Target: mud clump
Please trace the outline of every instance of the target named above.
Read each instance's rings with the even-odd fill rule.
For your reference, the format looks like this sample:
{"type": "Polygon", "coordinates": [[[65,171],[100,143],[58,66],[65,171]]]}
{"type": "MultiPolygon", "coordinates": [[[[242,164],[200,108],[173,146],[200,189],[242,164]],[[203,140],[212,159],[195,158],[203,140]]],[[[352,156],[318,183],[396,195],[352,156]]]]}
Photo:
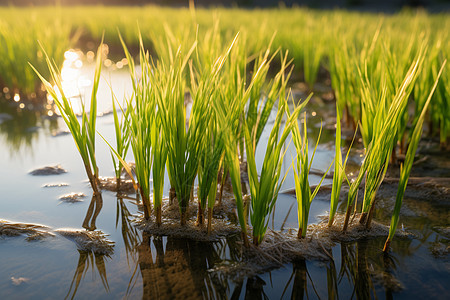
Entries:
{"type": "MultiPolygon", "coordinates": [[[[352,222],[350,223],[346,232],[342,232],[342,227],[346,215],[336,214],[333,226],[328,227],[328,217],[324,216],[322,220],[319,224],[312,224],[308,226],[306,238],[297,239],[298,230],[292,228],[285,231],[278,231],[268,230],[262,243],[257,247],[252,245],[245,247],[241,242],[239,250],[242,254],[242,259],[238,262],[217,264],[214,268],[209,270],[216,275],[220,276],[220,274],[231,276],[238,281],[250,276],[265,272],[282,266],[287,263],[300,259],[327,261],[334,260],[331,254],[331,250],[335,243],[357,241],[363,239],[381,237],[386,237],[389,231],[389,227],[373,221],[370,229],[367,229],[357,221],[359,215],[357,214],[352,222]]],[[[410,237],[412,234],[405,232],[397,232],[395,236],[406,237],[410,237]]],[[[401,289],[401,283],[394,284],[397,288],[401,289]]]]}
{"type": "Polygon", "coordinates": [[[117,190],[117,181],[115,177],[101,177],[99,178],[100,182],[100,187],[101,189],[115,192],[121,192],[126,194],[130,194],[135,193],[133,182],[131,179],[121,179],[120,184],[120,188],[121,189],[117,190]]]}
{"type": "Polygon", "coordinates": [[[240,232],[240,228],[237,224],[230,221],[227,216],[234,213],[235,205],[234,200],[229,198],[224,198],[221,204],[214,207],[213,214],[212,231],[208,236],[207,231],[207,211],[204,212],[205,216],[205,224],[199,226],[195,224],[195,218],[197,214],[198,206],[198,200],[195,196],[194,201],[189,201],[189,206],[187,210],[187,221],[185,226],[180,226],[180,212],[176,198],[171,204],[168,198],[163,198],[162,205],[162,224],[158,227],[152,214],[150,220],[145,220],[139,217],[136,222],[142,230],[154,235],[166,235],[176,237],[181,237],[188,238],[200,241],[216,241],[223,237],[240,232]]]}
{"type": "Polygon", "coordinates": [[[83,198],[87,197],[86,196],[84,193],[71,193],[62,196],[58,198],[61,202],[70,203],[76,203],[84,201],[83,198]]]}
{"type": "Polygon", "coordinates": [[[68,239],[74,242],[77,246],[79,250],[84,251],[96,253],[96,254],[111,255],[114,253],[114,242],[107,239],[108,235],[99,230],[95,231],[88,231],[79,229],[63,228],[55,230],[55,232],[68,239]]]}
{"type": "Polygon", "coordinates": [[[68,183],[67,183],[47,183],[49,184],[45,184],[41,187],[46,188],[62,187],[70,186],[69,185],[68,183]]]}
{"type": "Polygon", "coordinates": [[[26,240],[29,241],[41,240],[48,237],[54,237],[55,235],[50,232],[50,228],[46,226],[37,224],[17,223],[4,220],[0,220],[0,236],[6,236],[10,237],[19,236],[26,236],[26,240]]]}
{"type": "Polygon", "coordinates": [[[182,238],[188,238],[193,240],[210,242],[217,241],[224,237],[234,233],[235,234],[240,232],[240,227],[228,221],[220,219],[214,219],[212,226],[212,233],[208,235],[207,232],[206,224],[202,226],[197,226],[194,221],[191,220],[186,222],[186,225],[180,227],[179,221],[175,222],[172,220],[165,219],[159,227],[155,222],[143,223],[140,224],[141,229],[150,234],[159,236],[163,235],[182,238]]]}
{"type": "Polygon", "coordinates": [[[48,166],[36,169],[29,172],[30,175],[37,176],[59,175],[62,174],[67,173],[67,170],[63,169],[60,164],[53,166],[48,166]]]}

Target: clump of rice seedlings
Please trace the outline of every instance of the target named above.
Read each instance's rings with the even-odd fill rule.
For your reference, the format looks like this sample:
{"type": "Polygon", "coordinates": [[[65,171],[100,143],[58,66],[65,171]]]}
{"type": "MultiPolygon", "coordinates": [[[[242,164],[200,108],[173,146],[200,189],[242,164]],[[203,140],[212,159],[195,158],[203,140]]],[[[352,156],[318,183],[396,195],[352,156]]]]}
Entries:
{"type": "Polygon", "coordinates": [[[194,102],[199,101],[199,97],[205,98],[209,102],[208,109],[205,113],[209,114],[210,118],[204,133],[207,138],[204,144],[200,155],[198,175],[199,187],[198,197],[199,201],[197,220],[198,225],[204,224],[204,212],[206,208],[206,204],[208,204],[208,233],[211,233],[212,216],[213,208],[215,201],[217,189],[218,173],[222,164],[225,146],[223,136],[225,123],[218,118],[217,114],[214,110],[212,101],[220,96],[218,92],[220,91],[219,74],[226,58],[233,45],[232,43],[227,53],[217,59],[210,72],[205,72],[200,80],[199,84],[191,84],[192,93],[194,102]]]}
{"type": "Polygon", "coordinates": [[[281,126],[285,111],[288,111],[285,94],[281,91],[278,103],[278,110],[274,125],[270,134],[260,175],[258,177],[254,152],[255,143],[251,138],[248,128],[245,126],[245,141],[247,152],[247,161],[251,201],[250,220],[253,227],[253,244],[258,245],[262,242],[268,225],[268,217],[272,212],[277,199],[278,193],[284,180],[286,175],[280,180],[281,175],[281,168],[285,154],[282,150],[285,141],[293,128],[297,126],[298,115],[308,101],[305,101],[292,112],[288,114],[288,117],[281,132],[281,126]]]}
{"type": "Polygon", "coordinates": [[[33,69],[39,77],[58,108],[62,117],[71,133],[83,161],[86,172],[95,195],[99,194],[99,173],[95,155],[95,145],[97,106],[97,93],[100,77],[102,61],[102,57],[101,52],[102,42],[97,51],[96,66],[90,102],[90,112],[86,112],[85,104],[82,101],[82,108],[81,123],[78,119],[73,109],[70,100],[66,96],[63,89],[60,72],[56,64],[43,49],[48,68],[50,72],[52,82],[54,82],[55,87],[43,77],[35,67],[31,65],[33,69]]]}
{"type": "Polygon", "coordinates": [[[207,110],[207,101],[194,101],[189,121],[188,127],[186,130],[186,109],[184,104],[185,98],[185,72],[186,66],[191,55],[194,51],[197,43],[195,42],[185,53],[185,49],[180,47],[174,52],[170,52],[170,64],[160,60],[152,71],[159,76],[161,81],[164,85],[160,85],[161,92],[161,96],[156,98],[158,110],[161,110],[161,127],[164,137],[165,145],[167,148],[167,168],[171,184],[175,189],[181,216],[180,221],[181,225],[186,224],[188,203],[197,172],[199,157],[204,138],[203,134],[207,125],[208,116],[203,113],[207,110]]]}
{"type": "MultiPolygon", "coordinates": [[[[332,187],[330,204],[330,208],[328,226],[330,227],[333,225],[334,217],[336,213],[342,184],[345,178],[347,180],[345,169],[349,155],[352,144],[350,146],[344,161],[342,161],[341,146],[341,118],[339,108],[336,104],[336,128],[335,151],[334,170],[332,187]]],[[[352,142],[353,144],[354,138],[352,142]]]]}
{"type": "MultiPolygon", "coordinates": [[[[370,227],[376,193],[385,175],[394,144],[396,141],[398,130],[407,105],[408,98],[412,91],[413,86],[423,62],[425,51],[423,47],[411,65],[403,81],[389,107],[386,117],[382,118],[375,118],[378,120],[375,127],[372,140],[367,150],[366,156],[364,160],[357,178],[351,185],[349,189],[346,217],[343,230],[345,231],[348,225],[349,218],[358,189],[364,176],[366,181],[365,185],[364,200],[360,222],[365,223],[367,227],[370,227]]],[[[385,91],[381,97],[387,97],[385,91]]],[[[382,98],[381,103],[387,103],[382,98]]]]}
{"type": "MultiPolygon", "coordinates": [[[[232,50],[227,68],[228,70],[226,79],[224,79],[224,84],[218,97],[214,103],[213,107],[223,131],[224,155],[224,170],[228,170],[231,181],[236,203],[238,218],[242,233],[242,238],[245,245],[248,246],[247,227],[247,221],[244,209],[244,202],[242,190],[241,177],[238,146],[240,133],[239,134],[242,113],[249,97],[254,81],[251,81],[247,87],[242,79],[242,70],[240,58],[242,58],[239,47],[235,46],[232,50]]],[[[225,171],[222,180],[222,186],[225,176],[225,171]]],[[[209,205],[211,208],[211,201],[209,205]]]]}
{"type": "Polygon", "coordinates": [[[130,142],[131,147],[135,161],[135,172],[139,190],[142,199],[144,211],[144,218],[148,220],[151,214],[150,191],[150,180],[152,161],[153,157],[152,152],[151,134],[152,124],[154,119],[155,105],[149,80],[152,71],[142,50],[140,54],[141,68],[141,77],[138,78],[134,62],[122,38],[121,39],[124,51],[129,63],[130,74],[133,86],[133,97],[128,101],[127,108],[129,116],[127,124],[129,128],[130,142]]]}
{"type": "Polygon", "coordinates": [[[400,168],[400,177],[394,210],[393,213],[389,230],[389,234],[384,246],[383,251],[385,252],[389,251],[389,246],[394,236],[398,222],[402,201],[406,188],[407,183],[414,160],[415,155],[422,133],[423,124],[427,110],[437,86],[441,75],[445,66],[446,62],[445,60],[435,80],[435,82],[429,95],[422,109],[419,119],[418,119],[413,132],[405,158],[404,164],[400,168]]]}
{"type": "MultiPolygon", "coordinates": [[[[309,154],[306,121],[306,114],[305,112],[303,122],[303,136],[301,135],[299,126],[297,124],[293,127],[292,132],[294,144],[297,152],[296,161],[294,169],[295,189],[298,207],[298,219],[299,227],[297,236],[299,239],[306,237],[306,233],[307,229],[310,206],[312,201],[315,197],[331,165],[329,167],[313,192],[311,190],[309,183],[309,173],[320,138],[321,130],[320,130],[315,147],[310,160],[309,159],[309,154]]],[[[307,100],[312,96],[310,96],[307,100]]]]}

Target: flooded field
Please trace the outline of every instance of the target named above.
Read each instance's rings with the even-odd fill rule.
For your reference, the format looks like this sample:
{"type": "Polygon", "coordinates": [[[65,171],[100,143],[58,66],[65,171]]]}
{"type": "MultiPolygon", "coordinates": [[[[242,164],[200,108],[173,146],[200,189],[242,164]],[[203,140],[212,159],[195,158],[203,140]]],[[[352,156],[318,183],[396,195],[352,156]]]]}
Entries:
{"type": "MultiPolygon", "coordinates": [[[[95,200],[72,137],[50,101],[45,104],[6,100],[15,96],[4,90],[0,98],[0,183],[0,296],[5,299],[40,299],[45,298],[110,299],[133,298],[192,299],[206,298],[229,299],[276,299],[327,298],[356,299],[379,298],[417,299],[426,298],[444,299],[450,297],[448,286],[450,271],[450,191],[450,157],[448,151],[437,151],[439,143],[424,139],[419,148],[422,161],[412,168],[411,186],[406,191],[398,230],[406,234],[393,239],[391,254],[381,252],[386,236],[361,238],[355,241],[336,242],[326,251],[326,259],[305,259],[300,256],[279,266],[270,266],[261,270],[243,267],[242,243],[238,233],[227,235],[212,243],[166,235],[153,235],[136,226],[142,215],[134,193],[124,194],[103,190],[101,207],[94,213],[89,207],[95,200]],[[82,225],[86,217],[103,235],[86,235],[82,225]],[[33,174],[33,170],[50,166],[55,167],[33,174]]],[[[329,100],[331,89],[328,84],[318,84],[315,97],[307,108],[309,137],[317,138],[321,120],[325,129],[315,157],[313,168],[319,175],[327,170],[334,157],[334,105],[329,100]]],[[[99,92],[97,130],[108,141],[115,139],[109,82],[117,96],[130,94],[132,88],[128,73],[121,62],[104,67],[99,92]]],[[[62,75],[76,104],[77,95],[89,94],[94,67],[76,51],[67,52],[62,75]]],[[[269,229],[277,232],[289,232],[290,228],[298,228],[292,168],[278,196],[274,215],[269,222],[269,229]]],[[[387,180],[381,187],[375,213],[377,221],[388,226],[395,201],[396,182],[387,180]]],[[[309,224],[317,224],[328,211],[331,179],[326,178],[316,199],[312,202],[309,224]]],[[[114,177],[109,147],[99,138],[96,151],[101,176],[114,177]]],[[[274,110],[256,151],[257,168],[261,168],[264,152],[275,114],[274,110]]],[[[362,145],[359,141],[352,150],[348,169],[357,171],[362,159],[362,145]]],[[[290,168],[295,147],[287,141],[284,171],[290,168]]],[[[295,99],[307,97],[298,84],[293,84],[295,99]]],[[[338,212],[345,213],[345,187],[338,212]]],[[[398,166],[393,166],[389,174],[395,179],[398,166]]],[[[169,181],[165,180],[164,195],[168,197],[169,181]]],[[[312,176],[311,185],[317,184],[321,176],[312,176]]],[[[227,222],[237,224],[236,217],[231,216],[227,222]]],[[[349,132],[344,138],[351,140],[353,133],[349,132]]]]}

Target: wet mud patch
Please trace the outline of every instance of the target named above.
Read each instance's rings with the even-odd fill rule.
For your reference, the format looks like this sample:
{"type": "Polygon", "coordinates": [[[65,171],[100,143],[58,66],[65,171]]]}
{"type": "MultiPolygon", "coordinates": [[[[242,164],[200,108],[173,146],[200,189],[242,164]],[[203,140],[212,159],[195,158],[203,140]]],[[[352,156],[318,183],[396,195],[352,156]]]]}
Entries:
{"type": "Polygon", "coordinates": [[[159,226],[155,222],[147,223],[140,223],[139,227],[146,232],[155,236],[169,236],[177,238],[188,238],[197,241],[211,241],[209,242],[217,241],[224,237],[241,232],[240,231],[240,227],[233,223],[222,219],[214,219],[212,226],[212,233],[208,235],[206,225],[200,226],[196,225],[195,221],[189,220],[184,226],[180,226],[179,221],[175,222],[171,220],[163,220],[163,224],[159,226]]]}
{"type": "Polygon", "coordinates": [[[64,187],[69,186],[69,184],[67,183],[47,183],[49,184],[45,184],[41,187],[46,188],[64,187]]]}
{"type": "Polygon", "coordinates": [[[4,220],[0,220],[0,237],[6,237],[25,236],[27,241],[34,241],[41,240],[48,237],[53,237],[56,236],[52,233],[50,228],[46,226],[37,224],[32,224],[13,222],[8,221],[4,220]]]}
{"type": "Polygon", "coordinates": [[[100,183],[100,187],[101,189],[110,191],[115,192],[119,192],[127,194],[131,194],[135,193],[135,190],[132,179],[121,179],[119,187],[119,189],[117,189],[117,181],[115,177],[100,177],[99,179],[100,183]]]}
{"type": "Polygon", "coordinates": [[[56,229],[55,232],[64,237],[74,242],[79,250],[82,251],[92,252],[97,254],[112,255],[114,252],[114,242],[108,239],[108,235],[99,230],[93,231],[87,231],[82,229],[63,228],[59,229],[56,229]]]}
{"type": "Polygon", "coordinates": [[[135,219],[139,228],[153,235],[163,235],[184,238],[188,238],[199,241],[216,241],[223,237],[231,235],[240,232],[240,226],[228,217],[234,215],[235,205],[235,200],[224,193],[224,197],[221,204],[216,204],[213,211],[212,232],[208,235],[207,230],[207,211],[204,212],[205,216],[205,224],[199,225],[196,224],[196,218],[198,211],[198,200],[196,196],[193,201],[189,201],[189,206],[187,211],[188,219],[185,226],[180,226],[180,211],[176,197],[171,204],[169,198],[163,198],[162,207],[162,223],[159,227],[155,221],[153,213],[150,219],[146,221],[142,218],[135,219]]]}
{"type": "MultiPolygon", "coordinates": [[[[251,245],[247,248],[240,242],[238,251],[242,253],[242,260],[233,262],[225,261],[216,265],[216,266],[208,271],[218,276],[229,276],[233,278],[237,281],[281,267],[286,264],[301,259],[321,261],[332,261],[331,249],[338,243],[343,242],[354,242],[367,239],[382,237],[387,237],[389,231],[389,227],[373,221],[370,229],[367,229],[357,221],[359,216],[358,213],[350,224],[346,232],[342,232],[342,227],[345,219],[345,215],[337,214],[333,226],[328,227],[328,217],[324,216],[319,224],[312,224],[308,226],[307,234],[305,238],[297,239],[298,230],[292,228],[285,231],[280,231],[268,230],[262,243],[258,246],[251,245]]],[[[413,237],[412,233],[404,232],[396,232],[396,238],[402,237],[407,238],[413,237]]]]}
{"type": "Polygon", "coordinates": [[[61,202],[68,203],[76,203],[85,201],[83,199],[87,196],[83,193],[72,193],[64,195],[63,195],[59,197],[59,199],[61,202]]]}
{"type": "MultiPolygon", "coordinates": [[[[411,177],[408,182],[400,213],[400,217],[405,219],[424,218],[437,225],[448,226],[448,220],[450,220],[450,178],[428,177],[411,177]]],[[[385,178],[378,192],[375,203],[377,211],[377,217],[385,218],[389,218],[392,214],[395,204],[395,199],[398,187],[398,178],[385,178]]]]}
{"type": "Polygon", "coordinates": [[[59,165],[40,167],[42,168],[38,168],[29,172],[30,175],[37,176],[59,175],[62,174],[67,173],[67,170],[64,169],[58,164],[59,165]]]}

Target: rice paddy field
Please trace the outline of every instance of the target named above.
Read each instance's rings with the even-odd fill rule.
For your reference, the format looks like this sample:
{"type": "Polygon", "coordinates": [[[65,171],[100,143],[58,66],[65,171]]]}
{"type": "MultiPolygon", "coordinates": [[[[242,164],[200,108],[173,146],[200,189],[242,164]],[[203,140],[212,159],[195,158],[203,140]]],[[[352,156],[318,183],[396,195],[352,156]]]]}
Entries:
{"type": "Polygon", "coordinates": [[[102,6],[14,7],[0,7],[0,219],[0,298],[5,299],[201,299],[370,299],[449,299],[450,257],[450,63],[450,18],[448,13],[432,14],[418,10],[387,14],[299,8],[254,9],[225,8],[107,7],[102,6]]]}

